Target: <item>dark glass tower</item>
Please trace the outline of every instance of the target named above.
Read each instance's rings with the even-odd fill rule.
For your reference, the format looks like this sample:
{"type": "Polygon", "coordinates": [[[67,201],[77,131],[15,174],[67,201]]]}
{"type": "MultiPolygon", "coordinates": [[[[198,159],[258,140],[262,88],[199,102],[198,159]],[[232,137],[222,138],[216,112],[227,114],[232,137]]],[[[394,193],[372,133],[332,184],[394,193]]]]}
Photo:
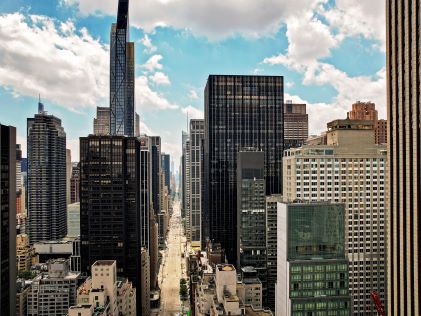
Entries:
{"type": "Polygon", "coordinates": [[[152,153],[151,158],[152,168],[152,177],[151,181],[152,185],[152,206],[156,216],[160,212],[161,186],[161,138],[158,136],[152,136],[150,137],[152,153]]]}
{"type": "Polygon", "coordinates": [[[33,117],[27,119],[28,182],[28,204],[29,226],[29,235],[31,244],[40,241],[61,239],[66,236],[67,232],[66,178],[66,135],[61,124],[61,120],[51,115],[47,115],[46,112],[41,112],[33,117]]]}
{"type": "Polygon", "coordinates": [[[150,138],[146,136],[142,136],[138,139],[140,140],[141,151],[140,155],[141,163],[140,171],[141,187],[141,195],[140,199],[141,203],[141,218],[142,224],[141,237],[142,247],[150,248],[150,221],[149,216],[151,208],[151,191],[152,185],[151,154],[152,148],[150,138]]]}
{"type": "Polygon", "coordinates": [[[119,0],[118,8],[117,23],[113,24],[111,29],[110,52],[110,119],[111,135],[119,135],[134,136],[135,115],[134,108],[134,91],[135,79],[134,50],[134,43],[129,41],[129,0],[119,0]]]}
{"type": "Polygon", "coordinates": [[[13,127],[0,125],[0,310],[2,315],[15,315],[16,297],[16,129],[13,127]]]}
{"type": "MultiPolygon", "coordinates": [[[[80,138],[80,212],[81,234],[81,270],[89,275],[91,266],[96,260],[117,260],[118,275],[127,277],[134,284],[136,288],[140,289],[141,234],[140,189],[140,141],[134,137],[112,136],[91,136],[80,138]]],[[[141,295],[137,295],[139,303],[141,295]]]]}
{"type": "Polygon", "coordinates": [[[161,158],[161,162],[162,170],[164,175],[165,185],[167,187],[169,195],[171,193],[170,188],[171,190],[170,183],[170,178],[171,174],[170,165],[170,161],[171,159],[169,154],[162,153],[161,158]]]}
{"type": "Polygon", "coordinates": [[[232,76],[210,75],[205,90],[205,155],[204,159],[205,187],[205,222],[208,222],[209,238],[215,242],[219,242],[226,251],[230,263],[236,262],[237,198],[236,200],[237,184],[236,172],[237,168],[237,154],[240,150],[251,147],[264,152],[264,174],[266,182],[266,195],[281,193],[282,171],[283,135],[283,76],[232,76]]]}

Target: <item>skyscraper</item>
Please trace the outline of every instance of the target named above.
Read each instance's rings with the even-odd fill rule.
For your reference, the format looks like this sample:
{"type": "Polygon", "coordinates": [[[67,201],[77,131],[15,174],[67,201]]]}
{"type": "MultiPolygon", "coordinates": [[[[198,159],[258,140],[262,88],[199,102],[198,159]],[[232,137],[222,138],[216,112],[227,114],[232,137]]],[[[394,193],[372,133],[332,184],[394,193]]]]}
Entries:
{"type": "Polygon", "coordinates": [[[345,253],[349,259],[350,269],[350,279],[349,288],[353,303],[353,315],[378,315],[375,307],[370,298],[371,291],[376,291],[382,300],[386,300],[386,220],[387,216],[386,197],[387,150],[385,145],[375,145],[373,121],[348,120],[338,120],[328,123],[327,142],[319,145],[311,144],[285,151],[283,162],[284,189],[283,196],[289,201],[299,200],[312,201],[332,201],[345,204],[346,217],[345,222],[345,253]]]}
{"type": "Polygon", "coordinates": [[[186,156],[186,145],[189,138],[189,134],[187,132],[183,131],[182,132],[182,154],[180,163],[181,167],[180,172],[180,185],[181,191],[180,189],[181,199],[181,212],[182,218],[185,218],[186,200],[187,198],[185,190],[186,182],[186,162],[185,164],[186,156]]]}
{"type": "Polygon", "coordinates": [[[29,230],[30,244],[40,241],[63,239],[67,232],[66,182],[66,135],[62,126],[60,119],[45,112],[41,112],[33,117],[27,119],[28,176],[28,202],[29,230]]]}
{"type": "Polygon", "coordinates": [[[0,307],[1,315],[15,315],[15,310],[16,302],[15,298],[16,292],[16,210],[15,206],[16,198],[16,128],[9,126],[0,125],[0,218],[0,307]]]}
{"type": "MultiPolygon", "coordinates": [[[[264,152],[265,158],[265,167],[264,174],[266,181],[266,195],[281,193],[283,139],[283,76],[232,76],[210,75],[205,90],[205,154],[204,158],[205,190],[205,215],[208,220],[209,237],[213,242],[220,242],[228,256],[229,262],[236,262],[236,257],[237,201],[236,197],[237,183],[236,176],[237,153],[243,149],[251,147],[264,152]]],[[[208,236],[201,236],[205,240],[208,236]]]]}
{"type": "Polygon", "coordinates": [[[66,205],[70,204],[71,202],[71,182],[72,170],[71,151],[70,149],[66,149],[66,205]]]}
{"type": "Polygon", "coordinates": [[[141,247],[140,175],[140,143],[137,138],[120,136],[101,136],[92,135],[80,138],[80,207],[82,272],[88,273],[93,263],[98,260],[117,260],[118,275],[127,277],[136,287],[140,285],[141,247]]]}
{"type": "Polygon", "coordinates": [[[190,221],[189,219],[190,227],[191,245],[193,249],[201,250],[202,224],[202,194],[201,190],[202,186],[202,142],[204,138],[204,120],[198,119],[190,120],[190,152],[189,156],[190,164],[189,170],[190,174],[190,187],[189,189],[190,193],[189,197],[190,201],[190,221]]]}
{"type": "Polygon", "coordinates": [[[110,129],[111,135],[119,135],[134,136],[135,130],[134,93],[135,78],[134,77],[135,70],[134,59],[134,43],[129,41],[129,0],[119,0],[118,7],[117,23],[113,24],[111,29],[110,52],[110,129]]]}
{"type": "Polygon", "coordinates": [[[277,246],[278,260],[278,267],[276,299],[276,316],[302,315],[350,315],[352,309],[348,286],[348,260],[345,255],[344,226],[345,213],[343,205],[326,202],[322,203],[278,203],[278,242],[277,246]]]}
{"type": "Polygon", "coordinates": [[[169,154],[162,153],[161,156],[161,163],[162,169],[164,176],[164,184],[167,188],[169,193],[170,193],[171,186],[170,185],[170,175],[171,177],[170,162],[171,158],[169,154]]]}
{"type": "Polygon", "coordinates": [[[109,135],[110,133],[110,108],[108,107],[97,107],[96,116],[97,117],[93,119],[93,133],[96,135],[109,135]]]}
{"type": "Polygon", "coordinates": [[[267,308],[267,262],[266,239],[266,206],[264,168],[264,152],[251,150],[247,151],[241,151],[238,153],[237,168],[237,236],[237,267],[253,267],[257,272],[258,277],[262,283],[263,300],[262,305],[267,308]]]}
{"type": "Polygon", "coordinates": [[[141,206],[141,218],[142,224],[141,237],[142,247],[147,247],[145,248],[150,249],[150,221],[149,217],[151,208],[152,190],[152,181],[151,156],[152,148],[150,138],[146,136],[142,136],[139,138],[140,142],[140,150],[141,148],[140,157],[141,164],[140,168],[141,194],[140,198],[141,206]]]}
{"type": "Polygon", "coordinates": [[[304,144],[308,137],[308,115],[306,112],[306,104],[294,104],[288,100],[284,106],[284,145],[285,149],[296,147],[298,147],[304,144]]]}
{"type": "Polygon", "coordinates": [[[152,194],[152,206],[156,215],[160,212],[161,190],[161,171],[162,173],[161,164],[161,138],[158,136],[151,136],[149,138],[151,142],[151,146],[152,152],[151,156],[152,172],[152,180],[151,178],[152,188],[151,192],[152,194]]]}
{"type": "Polygon", "coordinates": [[[76,203],[80,201],[79,196],[79,186],[80,174],[80,170],[79,163],[73,163],[72,168],[71,185],[70,189],[71,199],[71,204],[76,203]]]}
{"type": "Polygon", "coordinates": [[[421,143],[420,68],[420,12],[421,0],[400,1],[394,0],[387,0],[387,65],[388,121],[389,183],[390,188],[388,202],[389,207],[388,230],[388,307],[389,315],[397,316],[406,315],[421,315],[421,306],[420,250],[421,244],[420,226],[421,210],[421,143]]]}

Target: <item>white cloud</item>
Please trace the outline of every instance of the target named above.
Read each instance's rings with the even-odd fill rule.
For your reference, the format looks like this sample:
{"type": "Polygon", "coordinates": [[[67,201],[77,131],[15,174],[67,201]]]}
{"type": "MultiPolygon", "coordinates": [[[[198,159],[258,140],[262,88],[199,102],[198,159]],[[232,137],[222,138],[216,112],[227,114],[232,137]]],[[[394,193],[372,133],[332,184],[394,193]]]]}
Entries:
{"type": "Polygon", "coordinates": [[[191,100],[195,100],[199,99],[198,93],[197,93],[195,89],[191,89],[189,92],[189,97],[191,100]]]}
{"type": "Polygon", "coordinates": [[[150,57],[146,63],[141,66],[143,68],[150,72],[152,72],[156,70],[159,70],[163,68],[163,65],[159,63],[163,57],[160,55],[154,55],[150,57]]]}
{"type": "Polygon", "coordinates": [[[203,110],[200,110],[190,105],[189,106],[182,108],[181,111],[183,114],[187,116],[188,114],[189,119],[202,119],[204,118],[204,114],[203,110]]]}
{"type": "Polygon", "coordinates": [[[366,38],[378,40],[381,44],[384,51],[385,49],[386,30],[385,23],[385,19],[386,15],[385,11],[386,7],[384,0],[372,0],[368,1],[354,0],[336,0],[336,6],[326,10],[321,10],[321,12],[327,20],[330,25],[335,28],[341,33],[346,36],[356,36],[361,35],[366,38]]]}
{"type": "MultiPolygon", "coordinates": [[[[149,32],[158,26],[169,26],[179,29],[190,29],[196,34],[218,39],[238,34],[249,36],[257,36],[265,34],[274,34],[282,23],[289,17],[293,15],[299,16],[318,5],[326,0],[268,0],[262,1],[248,0],[143,0],[141,1],[132,1],[130,9],[131,16],[130,21],[135,27],[140,27],[149,32]]],[[[113,0],[63,0],[68,5],[77,5],[82,14],[107,14],[115,16],[117,12],[117,1],[113,0]]]]}
{"type": "Polygon", "coordinates": [[[156,72],[154,75],[150,76],[149,77],[150,80],[159,85],[170,85],[171,83],[167,75],[161,72],[156,72]]]}
{"type": "Polygon", "coordinates": [[[0,15],[0,85],[6,87],[11,90],[13,95],[37,96],[40,92],[44,99],[75,111],[87,106],[96,106],[107,101],[108,93],[109,48],[93,38],[85,28],[77,30],[71,21],[60,23],[50,18],[43,16],[31,15],[27,17],[20,13],[0,15]]]}
{"type": "Polygon", "coordinates": [[[155,91],[150,88],[149,83],[148,77],[144,76],[136,77],[136,103],[138,106],[137,110],[139,114],[146,110],[158,110],[177,109],[179,106],[169,101],[161,94],[155,91]]]}
{"type": "Polygon", "coordinates": [[[140,43],[145,46],[144,52],[150,54],[156,52],[157,48],[157,47],[153,45],[151,40],[148,35],[149,34],[145,34],[143,38],[139,40],[140,43]]]}

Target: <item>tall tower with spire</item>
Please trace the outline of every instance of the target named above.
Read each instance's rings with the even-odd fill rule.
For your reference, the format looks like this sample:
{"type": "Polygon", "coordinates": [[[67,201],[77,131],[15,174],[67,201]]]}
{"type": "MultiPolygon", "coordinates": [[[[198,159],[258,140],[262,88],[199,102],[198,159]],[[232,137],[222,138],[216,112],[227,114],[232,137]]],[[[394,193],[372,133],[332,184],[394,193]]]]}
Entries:
{"type": "Polygon", "coordinates": [[[134,43],[129,41],[129,0],[119,0],[117,20],[117,23],[112,24],[111,32],[110,69],[110,113],[111,135],[119,135],[134,136],[135,115],[134,110],[134,91],[135,77],[134,54],[134,43]]]}

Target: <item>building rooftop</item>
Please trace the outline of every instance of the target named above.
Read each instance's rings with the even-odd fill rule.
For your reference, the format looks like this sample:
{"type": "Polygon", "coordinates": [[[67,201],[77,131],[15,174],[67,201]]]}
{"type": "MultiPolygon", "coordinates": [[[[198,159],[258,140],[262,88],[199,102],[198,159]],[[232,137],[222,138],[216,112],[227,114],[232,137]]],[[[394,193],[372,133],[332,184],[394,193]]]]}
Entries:
{"type": "Polygon", "coordinates": [[[217,265],[218,272],[219,271],[236,271],[235,267],[233,265],[229,264],[220,264],[222,265],[217,265]]]}
{"type": "Polygon", "coordinates": [[[93,265],[94,266],[110,266],[112,265],[117,261],[113,260],[100,260],[96,261],[93,265]]]}

